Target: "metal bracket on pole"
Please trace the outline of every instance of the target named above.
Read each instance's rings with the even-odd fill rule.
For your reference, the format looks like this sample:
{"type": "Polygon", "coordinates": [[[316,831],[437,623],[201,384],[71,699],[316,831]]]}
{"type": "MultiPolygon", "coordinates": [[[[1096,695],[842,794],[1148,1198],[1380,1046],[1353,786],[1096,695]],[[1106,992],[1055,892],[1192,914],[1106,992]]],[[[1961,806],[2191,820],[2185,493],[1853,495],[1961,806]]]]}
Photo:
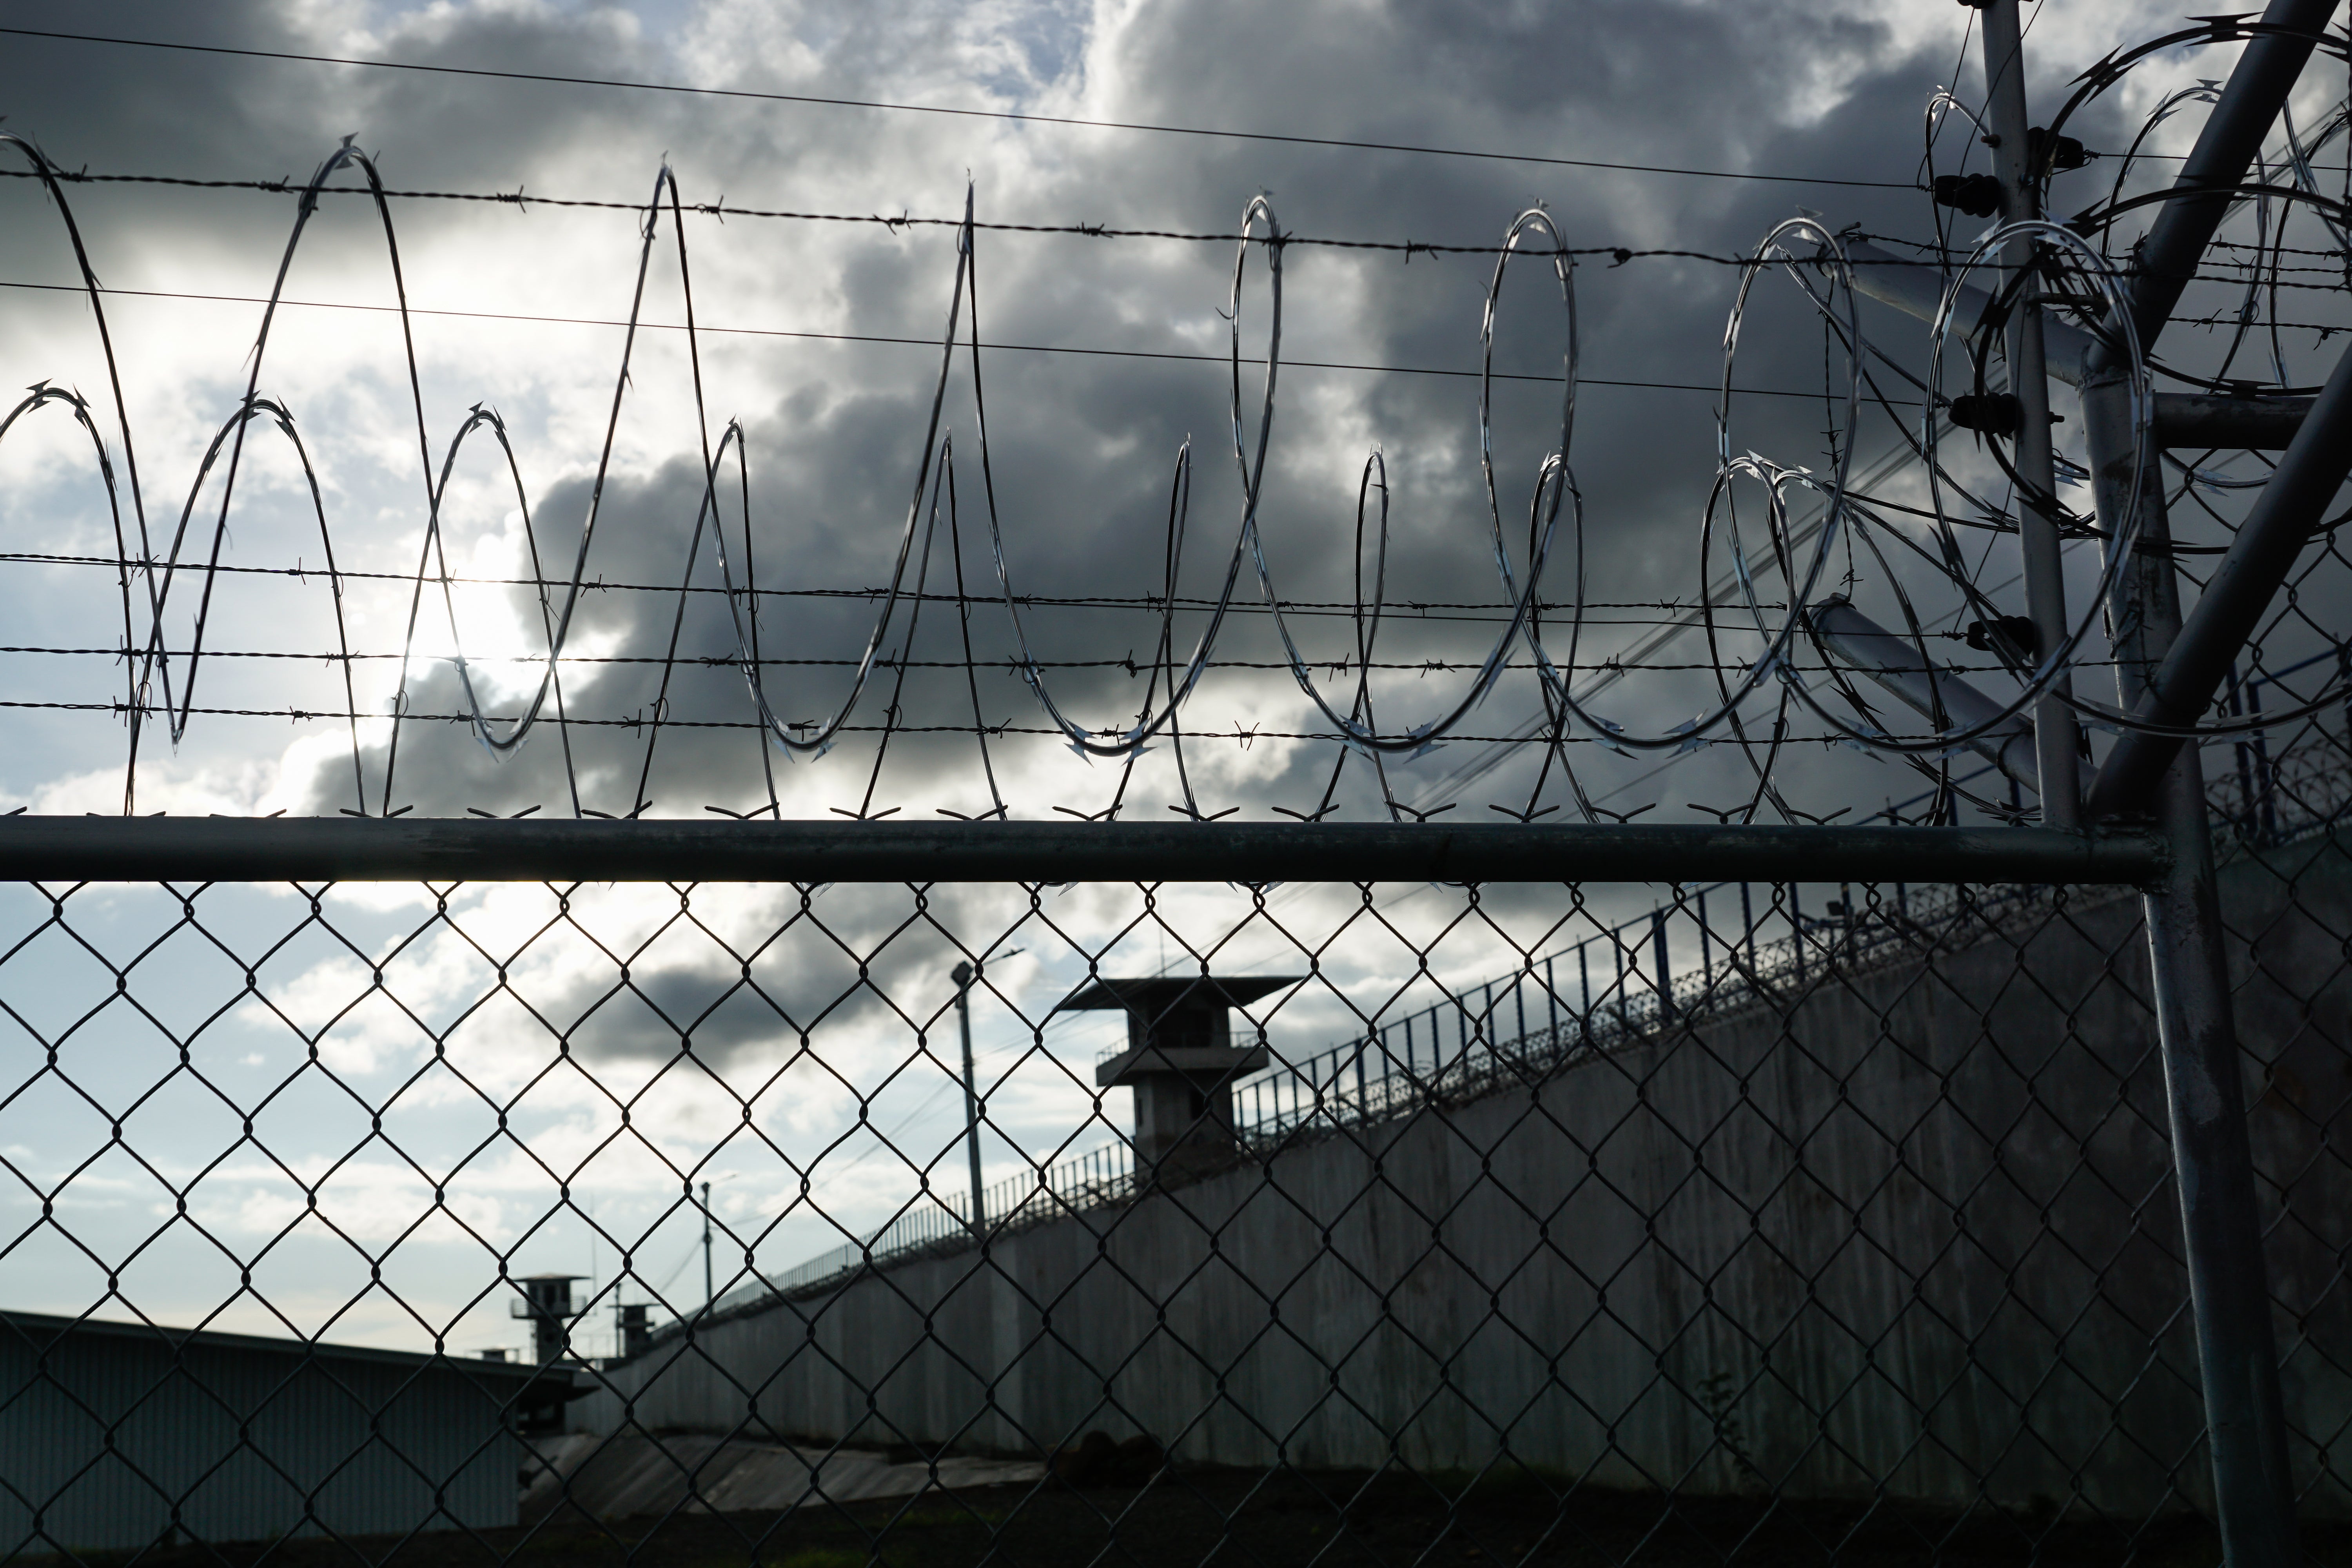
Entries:
{"type": "MultiPolygon", "coordinates": [[[[2311,406],[2311,399],[2170,393],[2154,395],[2154,434],[2158,446],[2172,449],[2285,449],[2311,406]]],[[[1848,240],[1843,246],[1853,264],[1855,291],[1926,322],[1936,320],[1943,302],[1941,270],[1931,261],[1907,259],[1864,241],[1848,240]]],[[[2074,325],[2043,319],[2044,375],[2068,385],[2081,385],[2094,337],[2074,325]]],[[[1952,329],[1965,343],[1975,344],[1996,314],[1990,292],[1964,283],[1957,291],[1951,313],[1952,329]]]]}

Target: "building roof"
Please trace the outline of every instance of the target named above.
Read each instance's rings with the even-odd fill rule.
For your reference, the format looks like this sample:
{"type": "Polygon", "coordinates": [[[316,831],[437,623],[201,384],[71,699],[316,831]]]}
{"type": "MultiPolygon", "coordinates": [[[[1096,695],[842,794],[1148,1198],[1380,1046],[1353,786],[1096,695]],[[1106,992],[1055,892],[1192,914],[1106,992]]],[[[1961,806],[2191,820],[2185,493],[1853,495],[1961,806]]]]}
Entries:
{"type": "Polygon", "coordinates": [[[1302,984],[1303,976],[1192,976],[1104,978],[1080,989],[1057,1005],[1055,1011],[1122,1009],[1157,1017],[1186,1006],[1218,1005],[1236,1008],[1266,995],[1302,984]]]}
{"type": "Polygon", "coordinates": [[[0,1310],[0,1340],[6,1340],[12,1331],[42,1350],[71,1336],[117,1337],[168,1345],[175,1349],[210,1349],[279,1354],[322,1360],[375,1362],[421,1368],[438,1363],[475,1374],[530,1381],[541,1370],[527,1362],[493,1362],[450,1353],[437,1354],[320,1342],[292,1338],[236,1334],[206,1330],[184,1330],[145,1323],[0,1310]]]}

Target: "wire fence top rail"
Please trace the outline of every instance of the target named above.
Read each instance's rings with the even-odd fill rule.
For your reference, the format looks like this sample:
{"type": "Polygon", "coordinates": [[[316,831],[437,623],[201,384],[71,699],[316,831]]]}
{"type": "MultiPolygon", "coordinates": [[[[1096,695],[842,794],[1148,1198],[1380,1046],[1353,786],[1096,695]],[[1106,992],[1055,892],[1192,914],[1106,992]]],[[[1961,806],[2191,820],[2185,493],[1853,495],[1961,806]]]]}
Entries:
{"type": "Polygon", "coordinates": [[[2166,854],[2154,837],[2126,828],[2079,834],[2041,827],[1592,824],[1129,823],[826,821],[547,820],[34,816],[0,817],[0,879],[34,881],[400,880],[903,882],[977,881],[1689,881],[1718,878],[1769,879],[1800,864],[1814,878],[1865,879],[1892,863],[1909,868],[1914,879],[2140,885],[2163,873],[2166,854]]]}

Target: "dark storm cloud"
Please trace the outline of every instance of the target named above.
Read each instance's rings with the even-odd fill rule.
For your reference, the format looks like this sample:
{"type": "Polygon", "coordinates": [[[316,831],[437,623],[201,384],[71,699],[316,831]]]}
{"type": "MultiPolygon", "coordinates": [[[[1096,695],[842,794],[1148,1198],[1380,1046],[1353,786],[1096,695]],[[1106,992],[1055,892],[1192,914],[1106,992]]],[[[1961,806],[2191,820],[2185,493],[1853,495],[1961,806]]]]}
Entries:
{"type": "MultiPolygon", "coordinates": [[[[367,150],[393,150],[403,176],[474,177],[537,163],[601,129],[614,106],[574,93],[470,90],[457,79],[18,37],[10,41],[5,89],[7,128],[36,141],[66,167],[214,178],[302,177],[348,133],[367,150]]],[[[98,7],[0,5],[0,21],[34,27],[263,50],[336,52],[343,39],[308,7],[266,0],[230,0],[198,7],[133,2],[98,7]]],[[[458,25],[396,29],[385,39],[405,59],[572,74],[611,70],[631,52],[614,19],[493,11],[471,13],[458,25]]],[[[166,200],[170,215],[196,223],[218,209],[166,200]]]]}
{"type": "MultiPolygon", "coordinates": [[[[614,16],[516,4],[372,16],[278,5],[109,8],[107,31],[341,53],[348,23],[364,20],[370,50],[424,63],[900,98],[1689,165],[1908,181],[1926,95],[1950,76],[1958,24],[1911,51],[1885,20],[1793,5],[1255,6],[1213,0],[1114,13],[1042,5],[977,15],[909,1],[867,7],[713,6],[679,33],[638,38],[614,16]]],[[[692,197],[952,213],[970,167],[985,217],[1226,227],[1261,187],[1293,230],[1392,239],[1494,240],[1515,211],[1543,201],[1570,242],[1738,253],[1801,203],[1877,230],[1919,231],[1923,198],[1903,192],[1628,174],[1486,161],[1023,126],[19,41],[5,78],[10,119],[72,163],[216,175],[293,171],[353,131],[403,183],[634,195],[667,152],[692,197]]],[[[987,360],[992,461],[1015,590],[1045,595],[1155,592],[1171,462],[1187,435],[1197,438],[1187,591],[1212,589],[1232,547],[1239,500],[1218,366],[998,353],[987,360]]],[[[1475,458],[1475,381],[1286,370],[1263,510],[1270,560],[1286,595],[1347,597],[1356,470],[1373,444],[1390,462],[1396,598],[1497,603],[1475,458]]],[[[763,584],[868,588],[885,576],[919,461],[933,365],[917,350],[823,356],[782,345],[761,360],[774,399],[746,416],[763,584]]],[[[1000,341],[1215,352],[1231,257],[1224,247],[982,236],[982,329],[1000,341]]],[[[1714,473],[1711,399],[1703,393],[1585,387],[1571,456],[1587,508],[1587,571],[1597,596],[1638,601],[1694,593],[1697,513],[1714,473]]],[[[691,220],[703,314],[920,334],[938,330],[954,263],[945,230],[882,235],[691,220]]],[[[1285,350],[1292,357],[1474,370],[1486,260],[1292,250],[1285,350]]],[[[1697,261],[1579,266],[1583,365],[1590,377],[1711,384],[1735,272],[1697,261]]],[[[610,481],[589,576],[654,584],[678,580],[701,485],[684,450],[610,481]]],[[[404,731],[402,798],[428,814],[563,802],[553,734],[498,763],[454,725],[404,731]]],[[[765,802],[755,740],[744,730],[666,730],[649,793],[662,813],[765,802]]],[[[1820,387],[1822,339],[1801,299],[1768,278],[1742,344],[1743,384],[1820,387]]],[[[770,657],[854,659],[872,622],[866,600],[772,603],[762,622],[770,657]]],[[[1562,319],[1539,266],[1518,262],[1505,293],[1498,364],[1533,374],[1558,363],[1562,319]]],[[[1556,393],[1521,384],[1497,401],[1497,452],[1507,519],[1514,521],[1558,420],[1556,393]]],[[[1033,611],[1032,645],[1045,658],[1150,655],[1150,616],[1033,611]]],[[[665,594],[593,594],[581,619],[625,658],[659,656],[677,610],[665,594]]],[[[1821,405],[1745,398],[1735,408],[1737,445],[1819,465],[1821,405]]],[[[989,585],[968,368],[958,361],[945,415],[958,439],[967,582],[989,585]]],[[[574,730],[585,805],[628,810],[643,735],[574,730]]],[[[1213,677],[1187,721],[1220,732],[1238,702],[1273,701],[1298,730],[1321,727],[1279,671],[1213,677]]],[[[585,507],[587,452],[556,453],[535,506],[545,559],[565,560],[585,507]]],[[[1055,671],[1055,696],[1089,725],[1130,723],[1142,690],[1124,669],[1055,671]]],[[[620,719],[653,711],[656,671],[617,664],[575,680],[573,711],[620,719]]],[[[740,677],[701,664],[675,677],[670,718],[748,720],[740,677]]],[[[927,776],[968,776],[972,745],[906,739],[893,752],[891,799],[922,802],[927,776]]],[[[1388,658],[1475,659],[1486,630],[1399,621],[1383,637],[1388,658]]],[[[835,712],[846,671],[798,666],[770,677],[782,718],[835,712]]],[[[852,740],[813,775],[777,760],[786,784],[856,805],[871,742],[852,740]]],[[[735,636],[720,600],[689,602],[677,645],[688,660],[731,653],[735,636]]],[[[936,671],[909,680],[906,721],[959,721],[963,683],[936,671]]],[[[1244,788],[1244,805],[1318,790],[1330,757],[1317,752],[1244,788]]],[[[1662,729],[1705,695],[1692,678],[1662,684],[1628,720],[1662,729]]],[[[478,213],[413,204],[397,213],[405,233],[466,238],[478,213]]],[[[1398,725],[1449,707],[1458,673],[1384,698],[1398,725]]],[[[1044,721],[1017,684],[992,675],[982,696],[989,723],[1044,721]]],[[[1736,759],[1702,756],[1684,767],[1706,799],[1744,787],[1736,759]]],[[[1219,647],[1234,658],[1277,658],[1261,620],[1240,621],[1219,647]]],[[[1005,660],[1015,647],[1001,610],[974,617],[979,656],[1005,660]]],[[[1480,718],[1490,733],[1535,710],[1524,678],[1480,718]]],[[[447,669],[420,675],[413,710],[455,710],[447,669]]],[[[1306,623],[1309,658],[1348,651],[1346,623],[1306,623]]],[[[1266,316],[1263,268],[1253,260],[1243,305],[1253,335],[1266,316]]],[[[953,657],[949,616],[932,616],[916,657],[953,657]]],[[[317,242],[340,258],[378,243],[352,223],[317,242]]],[[[161,201],[162,225],[200,226],[216,208],[161,201]]],[[[888,697],[881,671],[859,711],[871,723],[888,697]]],[[[258,262],[284,232],[264,224],[248,239],[258,262]]],[[[343,786],[323,773],[314,809],[343,786]]],[[[707,546],[695,581],[717,584],[707,546]]]]}

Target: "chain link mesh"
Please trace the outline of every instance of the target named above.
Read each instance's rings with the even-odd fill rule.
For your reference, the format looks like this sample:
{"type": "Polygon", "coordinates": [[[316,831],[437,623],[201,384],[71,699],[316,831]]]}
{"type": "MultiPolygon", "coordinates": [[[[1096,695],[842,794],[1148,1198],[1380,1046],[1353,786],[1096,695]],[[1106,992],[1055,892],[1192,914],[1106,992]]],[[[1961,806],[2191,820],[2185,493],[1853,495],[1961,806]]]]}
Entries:
{"type": "MultiPolygon", "coordinates": [[[[1796,883],[1668,889],[1591,886],[13,886],[0,901],[8,1226],[0,1531],[22,1559],[1011,1563],[1274,1561],[2168,1560],[2210,1550],[2210,1485],[2139,901],[2124,889],[1796,883]]],[[[2315,1543],[2347,1512],[2344,1115],[2352,902],[2341,720],[2316,714],[2214,769],[2222,883],[2301,1510],[2315,1543]]]]}

